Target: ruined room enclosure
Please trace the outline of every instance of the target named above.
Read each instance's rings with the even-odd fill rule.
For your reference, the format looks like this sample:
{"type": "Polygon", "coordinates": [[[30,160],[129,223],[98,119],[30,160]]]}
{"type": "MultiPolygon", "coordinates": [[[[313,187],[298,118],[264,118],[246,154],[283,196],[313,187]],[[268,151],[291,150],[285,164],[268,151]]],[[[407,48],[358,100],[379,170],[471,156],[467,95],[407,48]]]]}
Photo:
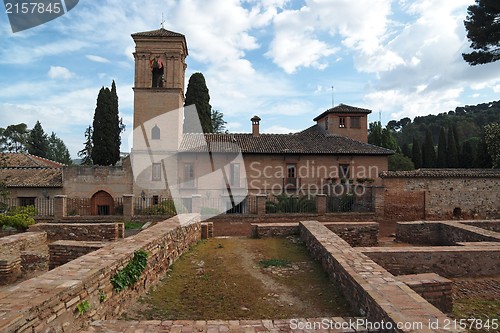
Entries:
{"type": "MultiPolygon", "coordinates": [[[[449,290],[455,288],[470,299],[464,302],[454,300],[462,312],[458,317],[476,315],[474,306],[483,311],[486,318],[498,313],[498,302],[483,300],[480,292],[486,290],[489,295],[498,298],[499,252],[498,221],[422,222],[399,223],[396,238],[405,243],[418,242],[428,246],[378,247],[376,237],[378,228],[376,223],[323,223],[309,221],[289,224],[253,224],[254,236],[275,238],[299,235],[313,257],[319,261],[336,285],[340,287],[353,312],[373,322],[384,320],[395,323],[401,321],[426,323],[430,318],[441,323],[451,319],[444,314],[449,313],[450,295],[456,295],[449,290]],[[412,235],[409,241],[405,235],[412,235]]],[[[81,252],[81,256],[44,274],[0,291],[1,308],[0,317],[0,330],[63,329],[70,332],[89,325],[88,332],[104,332],[112,327],[117,333],[132,328],[154,331],[166,328],[200,325],[205,329],[216,326],[270,330],[279,328],[290,329],[289,320],[209,320],[159,321],[153,322],[107,321],[116,317],[167,274],[172,262],[201,238],[213,235],[216,224],[198,224],[195,215],[188,215],[192,223],[180,223],[175,219],[167,220],[126,239],[109,242],[90,253],[81,252]],[[109,282],[114,274],[129,263],[138,249],[143,249],[150,253],[145,272],[133,287],[117,293],[109,282]],[[80,313],[80,309],[87,303],[89,307],[80,313]]],[[[87,242],[59,240],[59,247],[80,248],[87,242]]],[[[123,234],[123,227],[117,226],[108,230],[111,235],[123,234]]],[[[53,232],[50,228],[44,232],[28,233],[23,235],[49,234],[53,232]]],[[[337,322],[348,318],[335,317],[337,322]]],[[[202,273],[200,280],[206,279],[202,273]]]]}

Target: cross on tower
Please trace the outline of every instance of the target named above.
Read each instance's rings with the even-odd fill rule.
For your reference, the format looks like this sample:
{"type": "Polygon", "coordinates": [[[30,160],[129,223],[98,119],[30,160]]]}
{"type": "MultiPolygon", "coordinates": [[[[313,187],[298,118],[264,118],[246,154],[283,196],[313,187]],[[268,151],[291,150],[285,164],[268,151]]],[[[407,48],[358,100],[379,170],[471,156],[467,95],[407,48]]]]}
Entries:
{"type": "Polygon", "coordinates": [[[164,21],[163,12],[162,15],[161,26],[162,30],[164,27],[165,19],[164,21]]]}

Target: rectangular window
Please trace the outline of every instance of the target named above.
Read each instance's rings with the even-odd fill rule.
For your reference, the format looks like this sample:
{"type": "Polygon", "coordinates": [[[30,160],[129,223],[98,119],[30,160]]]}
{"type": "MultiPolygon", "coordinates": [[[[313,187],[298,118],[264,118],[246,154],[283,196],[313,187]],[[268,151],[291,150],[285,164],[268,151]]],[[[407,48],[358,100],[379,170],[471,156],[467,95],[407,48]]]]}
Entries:
{"type": "Polygon", "coordinates": [[[161,163],[153,163],[152,166],[152,180],[155,181],[160,181],[161,179],[161,163]]]}
{"type": "Polygon", "coordinates": [[[184,166],[184,182],[186,186],[190,187],[194,187],[194,165],[191,163],[186,163],[184,166]]]}
{"type": "Polygon", "coordinates": [[[362,127],[360,125],[360,117],[350,117],[351,124],[351,128],[358,128],[362,127]]]}
{"type": "Polygon", "coordinates": [[[329,116],[325,117],[325,130],[328,130],[328,124],[329,126],[328,121],[328,117],[329,116]]]}
{"type": "Polygon", "coordinates": [[[296,188],[297,186],[297,175],[296,164],[287,164],[287,175],[285,187],[286,186],[293,188],[296,188]]]}
{"type": "Polygon", "coordinates": [[[346,121],[345,117],[339,117],[339,126],[340,128],[344,128],[346,127],[345,125],[346,121]]]}
{"type": "Polygon", "coordinates": [[[152,200],[153,198],[153,205],[158,205],[159,203],[159,196],[157,195],[153,195],[152,200]]]}
{"type": "Polygon", "coordinates": [[[34,197],[19,197],[19,205],[22,206],[34,206],[36,198],[34,197]]]}
{"type": "Polygon", "coordinates": [[[348,164],[339,164],[339,178],[343,179],[347,179],[350,178],[350,165],[348,164]]]}
{"type": "Polygon", "coordinates": [[[240,187],[240,164],[238,163],[232,163],[230,166],[230,185],[236,187],[240,187]]]}

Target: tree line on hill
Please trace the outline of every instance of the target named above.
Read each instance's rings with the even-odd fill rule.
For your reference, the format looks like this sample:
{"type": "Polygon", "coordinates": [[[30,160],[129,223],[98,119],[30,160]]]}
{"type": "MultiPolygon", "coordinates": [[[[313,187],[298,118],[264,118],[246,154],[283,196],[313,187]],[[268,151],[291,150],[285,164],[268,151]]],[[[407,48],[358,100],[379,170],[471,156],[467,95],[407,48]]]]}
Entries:
{"type": "Polygon", "coordinates": [[[64,142],[53,132],[50,135],[46,134],[40,122],[38,120],[32,129],[31,129],[24,123],[10,125],[5,128],[0,128],[0,152],[27,153],[68,165],[72,163],[70,154],[64,142]]]}
{"type": "Polygon", "coordinates": [[[500,101],[469,106],[459,107],[452,111],[435,115],[417,117],[412,121],[409,117],[398,120],[390,120],[384,129],[379,122],[371,123],[369,127],[369,143],[392,149],[397,153],[389,158],[389,169],[394,170],[411,170],[415,168],[500,168],[500,101]]]}

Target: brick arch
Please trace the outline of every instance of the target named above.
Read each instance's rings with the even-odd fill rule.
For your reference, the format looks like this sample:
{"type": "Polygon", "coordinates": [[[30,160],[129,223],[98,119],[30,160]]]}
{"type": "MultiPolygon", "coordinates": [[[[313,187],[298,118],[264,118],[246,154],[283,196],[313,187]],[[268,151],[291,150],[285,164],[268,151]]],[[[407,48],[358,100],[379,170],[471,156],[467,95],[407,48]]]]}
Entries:
{"type": "Polygon", "coordinates": [[[103,190],[99,190],[91,198],[90,202],[91,206],[91,215],[114,215],[114,200],[112,196],[107,192],[103,190]]]}

